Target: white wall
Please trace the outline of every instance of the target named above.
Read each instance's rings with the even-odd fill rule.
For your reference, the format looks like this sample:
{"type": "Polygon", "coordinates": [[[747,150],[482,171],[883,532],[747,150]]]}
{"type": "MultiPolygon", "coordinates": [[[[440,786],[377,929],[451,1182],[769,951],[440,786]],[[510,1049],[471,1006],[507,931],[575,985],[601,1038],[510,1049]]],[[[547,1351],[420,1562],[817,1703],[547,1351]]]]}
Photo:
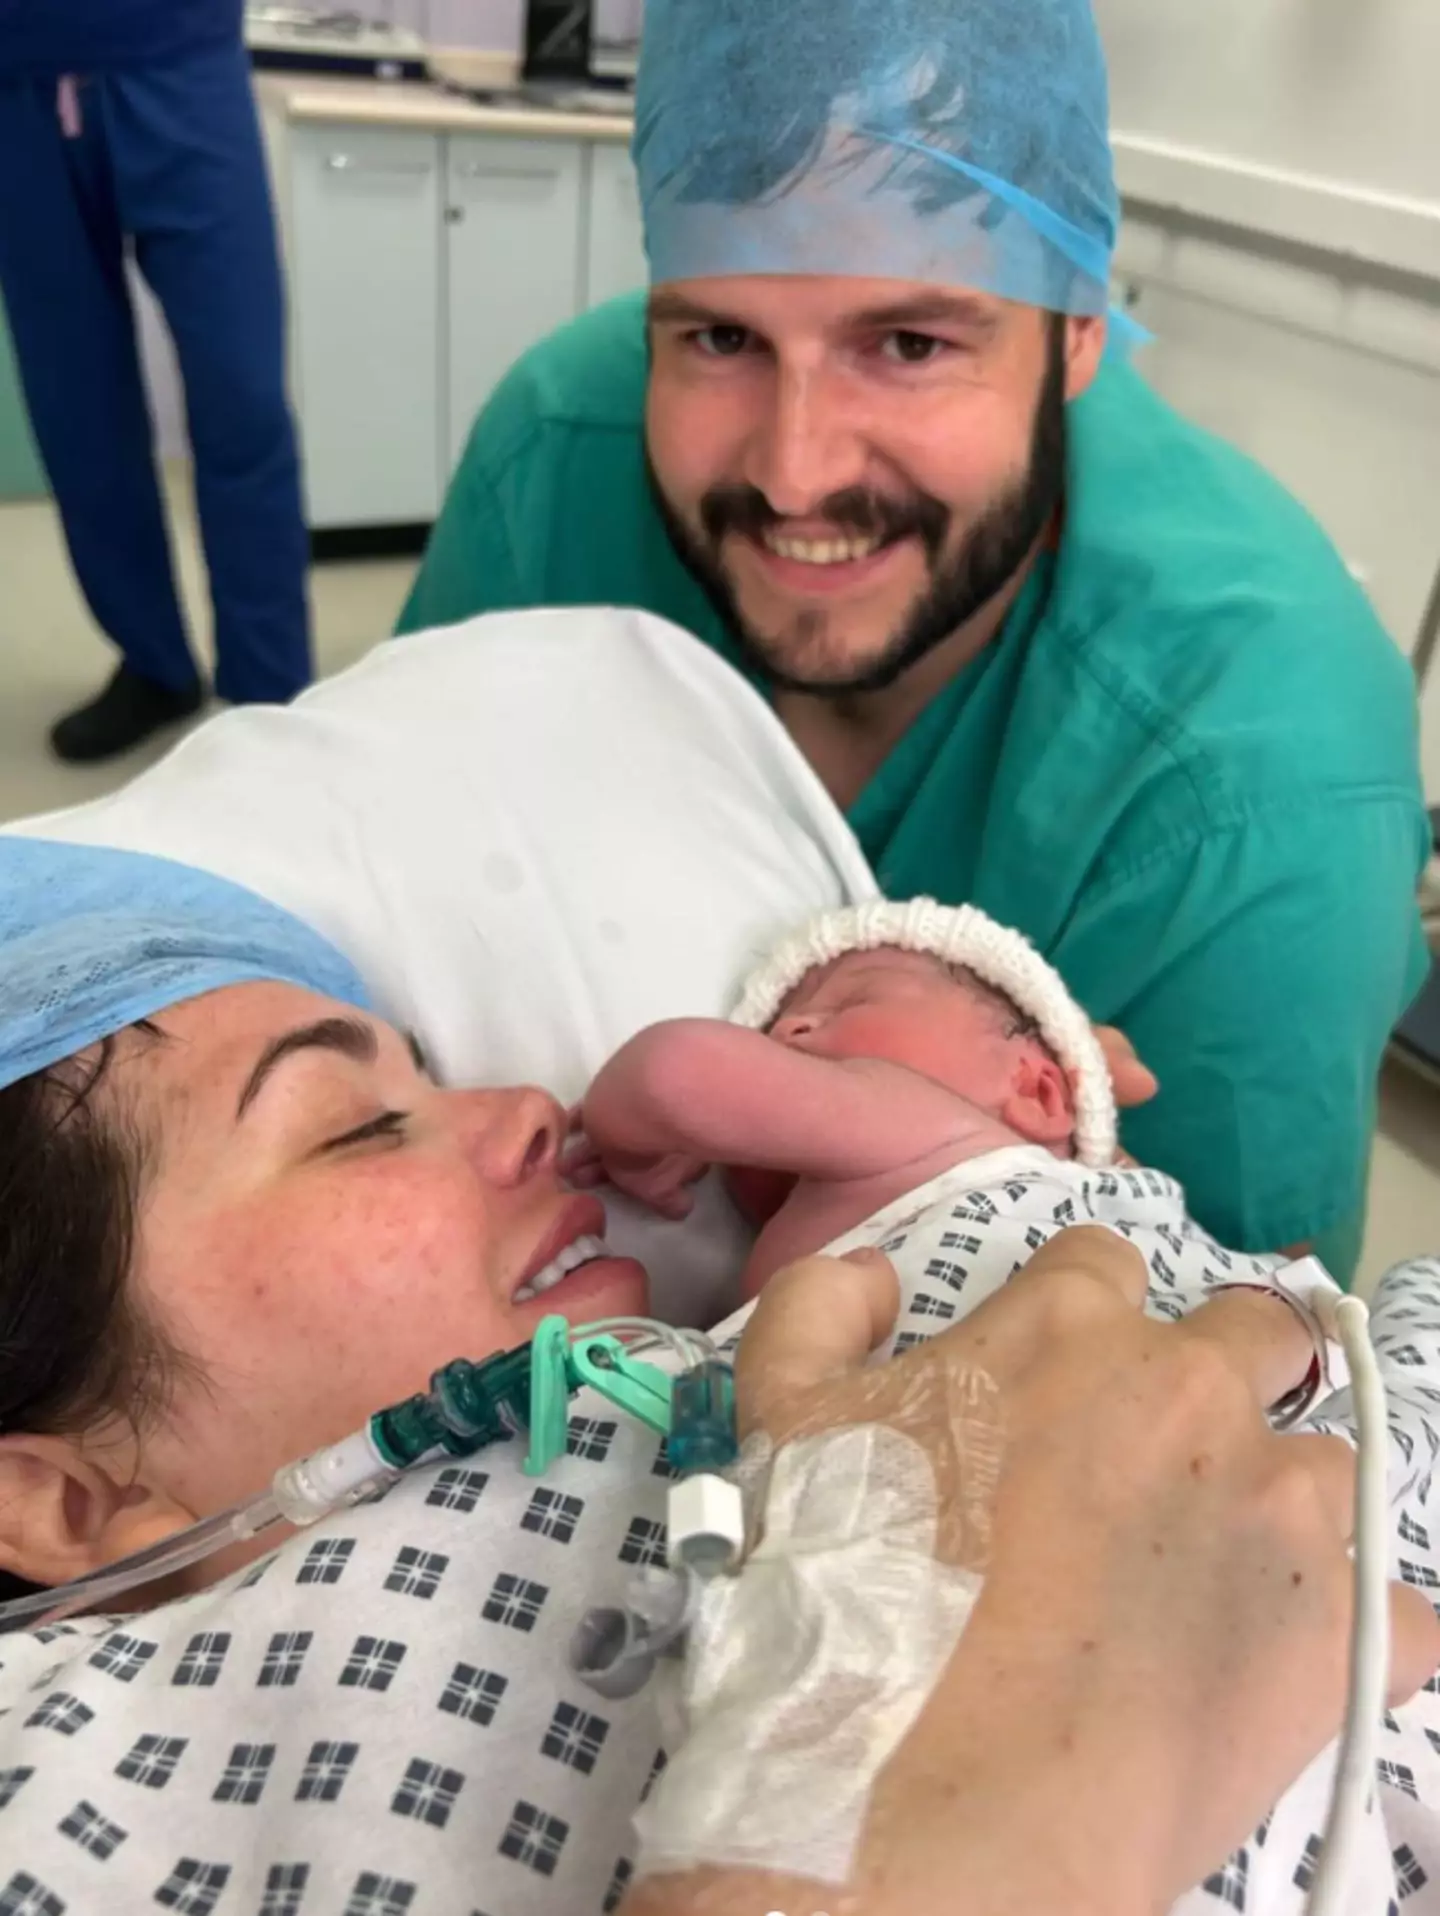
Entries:
{"type": "MultiPolygon", "coordinates": [[[[1149,376],[1180,408],[1261,458],[1313,508],[1367,582],[1398,643],[1412,645],[1440,551],[1440,0],[1094,0],[1110,63],[1117,166],[1128,203],[1119,266],[1160,340],[1148,358],[1149,376]]],[[[1427,787],[1440,799],[1440,664],[1423,699],[1427,787]]]]}
{"type": "Polygon", "coordinates": [[[1111,67],[1113,121],[1116,128],[1377,191],[1440,201],[1440,6],[1436,0],[1094,0],[1111,67]]]}

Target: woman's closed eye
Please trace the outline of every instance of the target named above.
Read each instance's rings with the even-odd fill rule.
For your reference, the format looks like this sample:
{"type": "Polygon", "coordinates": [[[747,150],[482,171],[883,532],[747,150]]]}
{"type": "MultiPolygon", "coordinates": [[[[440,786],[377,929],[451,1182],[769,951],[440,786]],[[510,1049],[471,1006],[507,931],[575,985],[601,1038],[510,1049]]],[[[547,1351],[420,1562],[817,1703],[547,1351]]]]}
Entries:
{"type": "Polygon", "coordinates": [[[387,1110],[362,1124],[326,1142],[320,1149],[327,1153],[377,1139],[403,1140],[409,1120],[410,1113],[397,1110],[387,1110]]]}

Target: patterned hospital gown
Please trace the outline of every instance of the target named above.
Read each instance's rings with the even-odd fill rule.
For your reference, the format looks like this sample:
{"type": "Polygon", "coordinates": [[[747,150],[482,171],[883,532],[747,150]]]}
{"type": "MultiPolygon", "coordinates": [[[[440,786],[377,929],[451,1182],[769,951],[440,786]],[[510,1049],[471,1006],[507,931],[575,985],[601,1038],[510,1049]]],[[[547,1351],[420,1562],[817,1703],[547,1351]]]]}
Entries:
{"type": "MultiPolygon", "coordinates": [[[[0,1637],[0,1916],[169,1910],[191,1916],[595,1916],[618,1907],[631,1872],[631,1815],[664,1770],[653,1695],[605,1703],[568,1675],[567,1644],[585,1609],[618,1596],[635,1566],[661,1560],[667,1465],[654,1440],[595,1397],[575,1400],[567,1456],[541,1483],[523,1476],[515,1447],[415,1474],[374,1503],[299,1535],[245,1574],[185,1601],[134,1617],[84,1620],[0,1637]]],[[[1218,1284],[1264,1278],[1264,1262],[1223,1252],[1186,1219],[1179,1187],[1151,1171],[1095,1173],[1027,1149],[968,1163],[892,1207],[844,1243],[881,1242],[894,1256],[904,1287],[899,1346],[933,1335],[997,1290],[1057,1229],[1100,1220],[1130,1236],[1151,1263],[1151,1310],[1177,1317],[1218,1284]]],[[[1382,1286],[1373,1324],[1390,1394],[1395,1574],[1440,1593],[1440,1561],[1427,1508],[1440,1435],[1440,1260],[1405,1266],[1382,1286]]],[[[1440,1678],[1388,1721],[1355,1916],[1440,1916],[1440,1678]]],[[[1177,1906],[1177,1916],[1301,1916],[1325,1815],[1329,1774],[1323,1761],[1290,1790],[1249,1845],[1177,1906]]],[[[1310,1426],[1345,1429],[1350,1408],[1342,1394],[1310,1426]]]]}

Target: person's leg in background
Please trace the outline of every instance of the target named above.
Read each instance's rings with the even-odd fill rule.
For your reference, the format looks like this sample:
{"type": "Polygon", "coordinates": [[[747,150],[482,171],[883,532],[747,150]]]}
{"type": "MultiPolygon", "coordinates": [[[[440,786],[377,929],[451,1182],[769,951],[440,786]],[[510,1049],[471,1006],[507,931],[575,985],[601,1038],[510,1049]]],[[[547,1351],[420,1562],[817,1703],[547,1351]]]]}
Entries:
{"type": "Polygon", "coordinates": [[[104,83],[103,104],[122,222],[134,239],[137,262],[163,308],[180,360],[195,467],[196,496],[215,613],[218,693],[234,702],[285,701],[312,678],[306,587],[308,555],[296,437],[285,385],[285,316],[277,233],[246,54],[240,44],[167,65],[113,75],[104,83]]]}
{"type": "Polygon", "coordinates": [[[99,699],[57,724],[51,738],[63,758],[102,758],[129,747],[158,727],[198,709],[204,694],[185,633],[166,532],[135,326],[124,274],[124,244],[105,136],[91,86],[81,82],[62,101],[53,80],[0,82],[0,278],[27,405],[63,524],[73,568],[94,618],[122,653],[123,664],[99,699]]]}

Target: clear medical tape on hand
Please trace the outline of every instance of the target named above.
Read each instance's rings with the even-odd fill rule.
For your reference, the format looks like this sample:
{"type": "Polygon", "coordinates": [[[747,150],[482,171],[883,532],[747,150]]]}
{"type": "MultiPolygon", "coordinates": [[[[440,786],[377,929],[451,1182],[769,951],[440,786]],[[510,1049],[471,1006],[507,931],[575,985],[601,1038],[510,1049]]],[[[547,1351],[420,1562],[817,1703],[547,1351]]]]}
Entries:
{"type": "Polygon", "coordinates": [[[641,1874],[675,1873],[706,1865],[798,1874],[827,1886],[850,1881],[875,1780],[919,1717],[959,1642],[989,1562],[992,1512],[1003,1449],[1000,1394],[987,1374],[917,1366],[902,1421],[955,1433],[936,1467],[929,1448],[890,1421],[799,1434],[775,1452],[762,1440],[746,1446],[739,1473],[762,1524],[739,1577],[720,1577],[691,1590],[686,1661],[676,1668],[665,1702],[675,1731],[665,1776],[637,1817],[641,1874]]]}
{"type": "MultiPolygon", "coordinates": [[[[985,1372],[916,1367],[917,1397],[904,1410],[930,1423],[940,1412],[956,1440],[936,1451],[888,1423],[801,1434],[777,1451],[747,1446],[741,1472],[764,1525],[740,1575],[689,1588],[688,1645],[669,1703],[676,1725],[669,1766],[637,1818],[640,1876],[720,1866],[803,1876],[826,1887],[850,1884],[874,1783],[923,1710],[964,1632],[989,1562],[993,1503],[1005,1446],[1000,1392],[985,1372]]],[[[1322,1857],[1307,1906],[1308,1916],[1346,1916],[1354,1905],[1356,1860],[1372,1793],[1389,1673],[1387,1423],[1384,1384],[1369,1335],[1367,1309],[1306,1260],[1276,1278],[1315,1336],[1321,1375],[1330,1389],[1347,1370],[1357,1423],[1359,1472],[1350,1691],[1322,1857]]],[[[1288,1402],[1274,1416],[1277,1429],[1290,1428],[1297,1408],[1288,1402]]]]}

